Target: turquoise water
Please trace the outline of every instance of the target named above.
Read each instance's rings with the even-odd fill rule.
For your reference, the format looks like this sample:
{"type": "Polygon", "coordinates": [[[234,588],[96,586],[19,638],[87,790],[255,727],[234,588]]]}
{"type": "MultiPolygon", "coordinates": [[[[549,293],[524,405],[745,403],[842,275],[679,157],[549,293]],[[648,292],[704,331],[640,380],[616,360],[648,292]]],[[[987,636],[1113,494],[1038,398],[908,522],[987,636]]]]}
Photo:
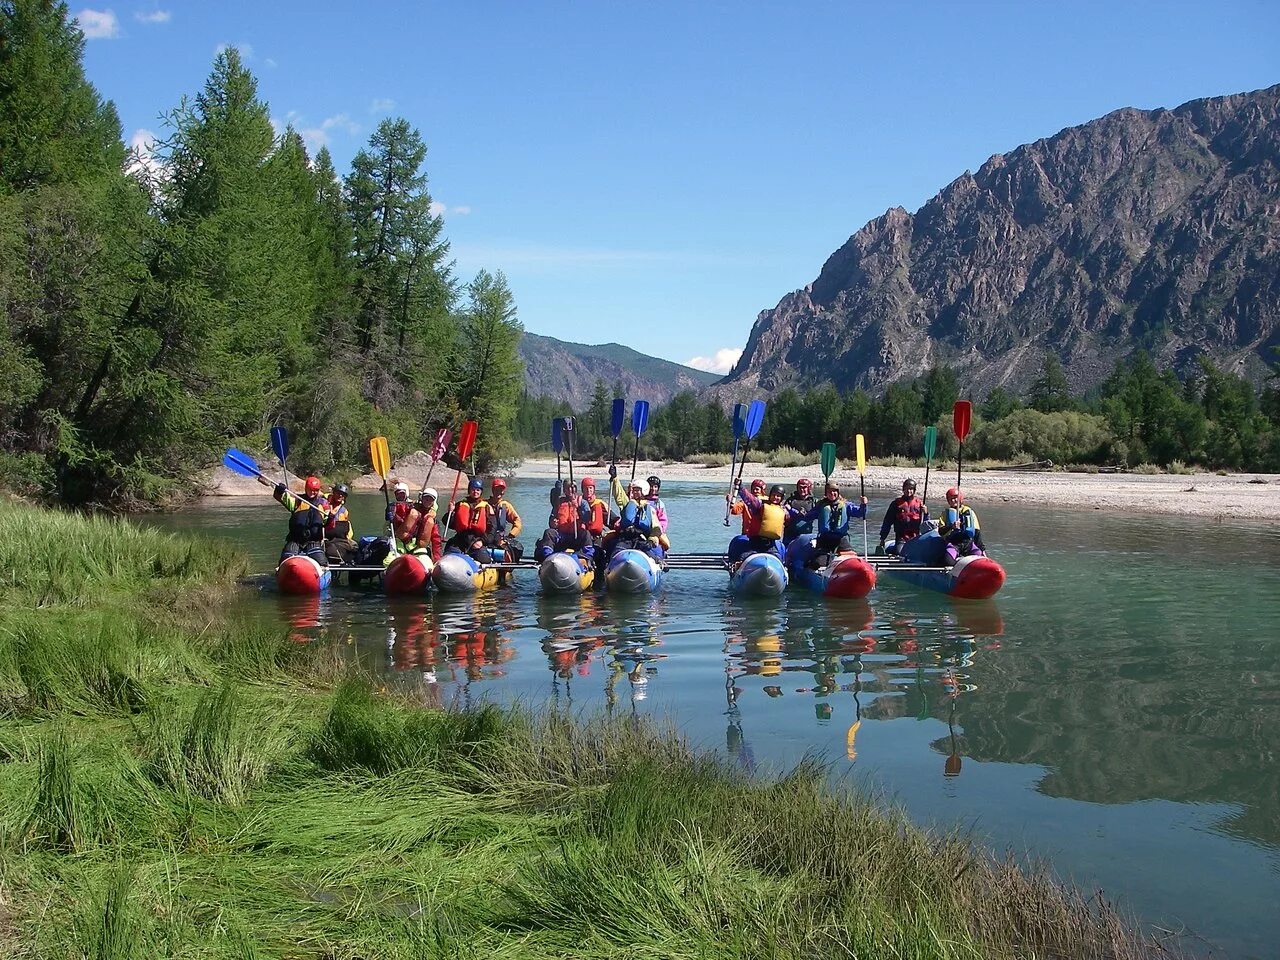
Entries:
{"type": "MultiPolygon", "coordinates": [[[[430,703],[550,702],[589,714],[604,711],[657,715],[677,725],[689,738],[762,773],[786,769],[808,755],[828,762],[833,779],[857,782],[897,801],[919,822],[963,829],[996,850],[1048,861],[1060,874],[1117,900],[1149,923],[1189,933],[1185,946],[1241,957],[1275,957],[1280,936],[1280,565],[1280,531],[1173,517],[1135,517],[976,502],[986,539],[1010,578],[992,602],[957,602],[886,578],[866,601],[833,601],[793,592],[778,602],[745,602],[728,594],[722,573],[672,572],[654,597],[543,598],[531,573],[486,596],[389,601],[378,593],[337,589],[326,599],[288,598],[246,587],[246,611],[291,625],[300,638],[337,637],[385,681],[430,703]]],[[[237,540],[267,572],[275,563],[284,529],[285,513],[266,497],[207,504],[159,521],[171,527],[198,528],[237,540]]],[[[708,485],[684,484],[665,492],[676,550],[707,551],[724,548],[723,497],[708,485]]],[[[545,516],[546,484],[520,480],[511,497],[527,517],[545,516]]],[[[379,532],[382,498],[363,494],[351,504],[357,531],[379,532]]],[[[536,531],[522,535],[531,552],[536,531]]]]}

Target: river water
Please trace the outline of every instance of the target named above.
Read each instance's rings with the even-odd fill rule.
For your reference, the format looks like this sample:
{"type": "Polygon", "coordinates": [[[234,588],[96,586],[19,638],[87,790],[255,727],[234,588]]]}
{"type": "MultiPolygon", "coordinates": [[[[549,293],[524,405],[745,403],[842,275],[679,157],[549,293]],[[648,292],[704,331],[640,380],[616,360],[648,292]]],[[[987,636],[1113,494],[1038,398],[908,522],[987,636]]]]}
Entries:
{"type": "MultiPolygon", "coordinates": [[[[386,682],[432,703],[549,702],[590,715],[601,711],[649,714],[671,722],[693,741],[763,774],[790,768],[807,755],[828,763],[833,779],[853,781],[899,803],[920,823],[965,830],[997,851],[1048,861],[1060,876],[1104,893],[1152,925],[1186,932],[1185,947],[1237,957],[1274,957],[1280,954],[1280,530],[1176,517],[1145,517],[975,502],[989,547],[1008,570],[1008,583],[993,602],[957,601],[885,578],[866,601],[833,601],[793,591],[779,601],[743,601],[729,595],[723,573],[672,572],[654,597],[543,598],[532,572],[485,596],[389,601],[377,592],[335,588],[326,599],[288,598],[246,587],[242,605],[249,615],[287,624],[302,638],[337,638],[386,682]]],[[[285,513],[265,496],[208,503],[158,521],[171,528],[198,529],[237,541],[266,572],[274,566],[285,527],[285,513]]],[[[727,540],[722,495],[710,485],[688,483],[664,491],[676,550],[719,551],[727,540]]],[[[516,480],[510,496],[526,517],[545,519],[546,483],[516,480]]],[[[350,504],[358,533],[379,532],[382,498],[362,493],[350,504]]],[[[539,531],[525,530],[529,553],[539,531]]]]}

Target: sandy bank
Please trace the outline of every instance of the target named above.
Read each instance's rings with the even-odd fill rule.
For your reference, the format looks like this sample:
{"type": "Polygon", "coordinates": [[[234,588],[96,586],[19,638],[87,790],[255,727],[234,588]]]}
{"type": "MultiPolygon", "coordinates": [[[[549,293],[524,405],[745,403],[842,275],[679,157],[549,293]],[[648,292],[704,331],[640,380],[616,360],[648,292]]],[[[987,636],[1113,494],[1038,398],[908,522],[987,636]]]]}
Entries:
{"type": "MultiPolygon", "coordinates": [[[[1219,475],[1204,473],[1186,475],[1086,474],[1055,472],[1000,471],[965,472],[962,485],[977,507],[984,501],[1053,505],[1057,507],[1260,520],[1280,525],[1280,476],[1252,474],[1219,475]]],[[[710,483],[727,486],[728,468],[641,461],[637,466],[637,476],[659,475],[666,488],[685,482],[710,483]]],[[[869,496],[881,500],[897,490],[908,472],[923,486],[923,470],[870,466],[865,477],[869,496]]],[[[213,496],[261,495],[262,486],[219,467],[208,477],[208,493],[213,496]]],[[[820,480],[818,466],[775,469],[749,463],[745,477],[762,477],[769,482],[793,484],[801,475],[820,480]]],[[[420,452],[396,463],[394,475],[416,488],[421,485],[429,460],[420,452]]],[[[514,473],[521,479],[555,479],[557,463],[553,460],[526,460],[514,473]]],[[[953,463],[948,468],[931,472],[929,500],[935,511],[942,507],[942,493],[955,480],[953,463]]],[[[841,466],[834,475],[847,493],[857,491],[857,471],[841,466]]],[[[575,462],[575,475],[605,479],[606,469],[593,462],[575,462]]],[[[377,490],[382,480],[373,473],[352,480],[354,490],[377,490]]],[[[433,486],[449,488],[455,474],[441,465],[432,475],[433,486]]],[[[630,476],[629,466],[622,473],[630,476]]]]}

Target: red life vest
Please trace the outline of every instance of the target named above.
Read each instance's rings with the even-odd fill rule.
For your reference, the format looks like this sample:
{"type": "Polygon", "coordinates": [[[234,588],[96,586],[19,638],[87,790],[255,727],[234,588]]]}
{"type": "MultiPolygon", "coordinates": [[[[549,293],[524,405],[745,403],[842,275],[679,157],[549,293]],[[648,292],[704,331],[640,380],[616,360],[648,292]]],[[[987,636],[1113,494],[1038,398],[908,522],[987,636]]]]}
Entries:
{"type": "Polygon", "coordinates": [[[556,506],[551,518],[553,528],[558,532],[564,534],[572,534],[579,523],[576,511],[568,499],[562,499],[560,503],[556,506]]]}
{"type": "Polygon", "coordinates": [[[893,518],[893,523],[896,539],[901,542],[913,539],[920,535],[920,528],[923,517],[924,507],[923,503],[918,497],[913,495],[909,498],[899,497],[892,502],[893,518]]]}
{"type": "Polygon", "coordinates": [[[582,501],[589,511],[590,517],[587,526],[588,532],[594,536],[599,536],[603,531],[607,517],[607,510],[603,501],[597,498],[593,498],[589,501],[582,501]]]}
{"type": "Polygon", "coordinates": [[[471,533],[480,536],[488,536],[490,521],[492,514],[492,506],[486,501],[482,500],[474,502],[468,500],[462,502],[456,507],[453,525],[454,531],[471,533]]]}

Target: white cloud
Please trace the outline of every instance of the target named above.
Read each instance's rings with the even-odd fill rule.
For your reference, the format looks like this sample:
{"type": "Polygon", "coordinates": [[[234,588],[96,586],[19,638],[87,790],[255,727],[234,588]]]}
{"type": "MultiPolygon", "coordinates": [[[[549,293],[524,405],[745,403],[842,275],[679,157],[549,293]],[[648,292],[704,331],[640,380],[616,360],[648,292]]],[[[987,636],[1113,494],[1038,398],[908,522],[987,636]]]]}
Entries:
{"type": "Polygon", "coordinates": [[[452,208],[450,212],[455,215],[465,216],[470,214],[472,211],[470,205],[460,205],[452,208]]]}
{"type": "Polygon", "coordinates": [[[221,43],[217,44],[214,49],[214,56],[220,55],[233,46],[237,49],[243,61],[247,62],[252,60],[254,56],[254,49],[252,45],[246,42],[240,42],[235,44],[221,43]]]}
{"type": "Polygon", "coordinates": [[[129,147],[131,154],[127,162],[128,172],[150,179],[160,178],[164,175],[163,164],[155,153],[158,138],[154,132],[145,128],[139,128],[133,132],[129,140],[129,147]]]}
{"type": "Polygon", "coordinates": [[[429,211],[432,216],[450,215],[463,216],[467,215],[471,213],[471,207],[467,205],[461,205],[450,207],[438,201],[433,200],[429,207],[429,211]]]}
{"type": "Polygon", "coordinates": [[[390,98],[375,98],[371,103],[369,109],[369,113],[379,114],[388,113],[395,108],[395,101],[390,98]]]}
{"type": "Polygon", "coordinates": [[[446,206],[438,201],[433,200],[429,206],[429,213],[432,217],[443,215],[446,211],[446,206]]]}
{"type": "Polygon", "coordinates": [[[85,9],[78,12],[75,17],[83,34],[86,39],[113,39],[121,36],[118,19],[112,10],[98,11],[90,9],[85,9]]]}
{"type": "Polygon", "coordinates": [[[278,65],[277,61],[272,58],[266,58],[264,61],[265,66],[271,69],[275,69],[278,65]]]}
{"type": "Polygon", "coordinates": [[[351,135],[355,135],[359,133],[361,129],[360,125],[352,120],[346,113],[341,113],[329,117],[322,121],[321,127],[326,130],[340,129],[351,135]]]}
{"type": "Polygon", "coordinates": [[[737,362],[744,350],[740,347],[727,347],[719,349],[710,357],[697,356],[686,361],[685,365],[701,370],[722,375],[729,373],[737,362]]]}
{"type": "Polygon", "coordinates": [[[138,11],[133,15],[136,21],[146,24],[161,24],[169,22],[171,18],[170,11],[157,9],[149,12],[138,11]]]}
{"type": "Polygon", "coordinates": [[[270,119],[277,136],[284,131],[285,126],[293,126],[306,144],[310,152],[314,154],[322,147],[328,146],[331,141],[331,134],[336,131],[354,136],[361,132],[361,126],[350,118],[347,113],[340,113],[326,118],[317,125],[303,125],[304,116],[297,111],[289,111],[283,121],[277,118],[270,119]]]}

